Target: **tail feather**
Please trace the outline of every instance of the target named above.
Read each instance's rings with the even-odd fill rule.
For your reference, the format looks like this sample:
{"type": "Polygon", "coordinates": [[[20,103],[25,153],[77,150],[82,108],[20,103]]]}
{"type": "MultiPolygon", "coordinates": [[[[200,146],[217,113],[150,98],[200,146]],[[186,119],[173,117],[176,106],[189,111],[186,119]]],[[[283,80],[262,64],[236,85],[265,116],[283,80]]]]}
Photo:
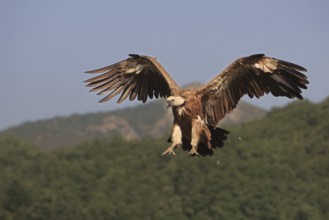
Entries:
{"type": "Polygon", "coordinates": [[[211,127],[213,126],[208,126],[209,130],[210,130],[212,139],[211,138],[211,143],[214,149],[215,148],[220,148],[224,147],[224,141],[227,140],[227,136],[229,133],[230,132],[226,130],[221,128],[211,127]]]}
{"type": "Polygon", "coordinates": [[[199,143],[198,149],[198,153],[202,156],[209,156],[213,155],[213,149],[220,148],[224,147],[224,142],[227,138],[227,136],[229,133],[229,131],[219,128],[208,125],[208,128],[211,133],[211,139],[208,143],[202,142],[199,143]]]}

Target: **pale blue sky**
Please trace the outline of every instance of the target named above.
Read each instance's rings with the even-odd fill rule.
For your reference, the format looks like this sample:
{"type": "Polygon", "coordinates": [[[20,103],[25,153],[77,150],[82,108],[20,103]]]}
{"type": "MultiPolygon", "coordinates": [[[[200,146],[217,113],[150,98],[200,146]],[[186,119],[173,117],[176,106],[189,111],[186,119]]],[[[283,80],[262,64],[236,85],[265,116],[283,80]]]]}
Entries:
{"type": "MultiPolygon", "coordinates": [[[[329,74],[326,67],[329,62],[329,1],[177,1],[99,1],[81,0],[77,1],[61,0],[52,1],[36,0],[0,0],[0,25],[1,29],[0,40],[0,130],[23,122],[70,114],[112,110],[129,104],[116,105],[116,100],[103,104],[96,103],[101,98],[89,92],[82,82],[89,77],[84,71],[108,65],[126,58],[128,53],[138,53],[156,56],[177,82],[182,85],[195,81],[207,82],[236,58],[255,53],[260,53],[294,62],[307,68],[310,82],[309,90],[304,92],[304,96],[314,102],[320,101],[329,95],[329,74]]],[[[243,99],[266,109],[288,103],[288,99],[267,97],[257,100],[243,99]]]]}

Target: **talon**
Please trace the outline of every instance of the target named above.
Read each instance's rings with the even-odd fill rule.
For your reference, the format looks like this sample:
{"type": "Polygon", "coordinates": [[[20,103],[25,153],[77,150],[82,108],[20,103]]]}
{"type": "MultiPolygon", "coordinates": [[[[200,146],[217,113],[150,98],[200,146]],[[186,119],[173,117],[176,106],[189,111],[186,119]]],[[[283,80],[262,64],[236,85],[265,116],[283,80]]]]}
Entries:
{"type": "Polygon", "coordinates": [[[162,156],[165,156],[171,154],[174,156],[176,156],[176,154],[171,147],[167,148],[162,154],[162,156]]]}
{"type": "Polygon", "coordinates": [[[188,155],[191,156],[196,156],[200,157],[200,155],[197,151],[196,148],[195,148],[191,147],[193,148],[189,151],[188,155]]]}

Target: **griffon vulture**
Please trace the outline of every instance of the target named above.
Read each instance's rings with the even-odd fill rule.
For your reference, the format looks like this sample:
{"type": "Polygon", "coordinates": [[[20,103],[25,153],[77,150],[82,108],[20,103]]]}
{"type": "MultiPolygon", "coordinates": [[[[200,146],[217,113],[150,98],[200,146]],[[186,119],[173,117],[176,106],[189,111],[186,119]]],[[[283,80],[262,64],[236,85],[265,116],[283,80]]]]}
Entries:
{"type": "Polygon", "coordinates": [[[139,101],[146,102],[148,98],[154,98],[165,97],[167,101],[167,106],[172,108],[174,119],[171,131],[171,136],[168,140],[172,144],[161,154],[164,156],[170,154],[175,155],[174,148],[179,146],[188,151],[189,156],[204,156],[213,154],[213,149],[223,147],[226,137],[229,132],[218,127],[219,121],[224,118],[226,114],[233,110],[242,96],[246,94],[251,98],[256,97],[258,98],[266,94],[270,93],[275,96],[284,96],[290,98],[304,99],[301,95],[301,89],[307,89],[308,79],[302,72],[306,72],[306,69],[296,64],[274,58],[267,57],[263,54],[257,54],[237,59],[212,80],[199,89],[185,89],[180,87],[172,78],[160,63],[155,58],[143,55],[130,54],[128,58],[112,65],[99,69],[88,71],[85,73],[100,74],[85,81],[87,87],[93,87],[90,91],[94,92],[97,91],[99,95],[108,94],[99,102],[105,102],[117,95],[121,94],[117,102],[120,103],[128,97],[132,100],[138,99],[139,101]]]}

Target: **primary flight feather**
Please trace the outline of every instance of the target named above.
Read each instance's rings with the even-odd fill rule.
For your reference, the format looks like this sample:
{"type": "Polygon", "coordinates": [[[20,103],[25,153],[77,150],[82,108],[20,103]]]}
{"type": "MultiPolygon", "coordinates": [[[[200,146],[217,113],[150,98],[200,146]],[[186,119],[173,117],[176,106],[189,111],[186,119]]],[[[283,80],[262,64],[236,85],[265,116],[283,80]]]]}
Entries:
{"type": "Polygon", "coordinates": [[[201,88],[197,89],[185,89],[180,87],[172,78],[159,62],[155,58],[143,55],[130,54],[128,58],[112,65],[99,69],[88,71],[85,73],[100,74],[85,81],[88,87],[93,87],[90,91],[96,92],[100,95],[107,95],[99,102],[106,102],[115,96],[121,94],[117,102],[120,103],[129,97],[129,101],[137,99],[145,103],[148,98],[159,97],[167,98],[167,106],[172,108],[174,119],[170,139],[171,145],[163,152],[163,156],[170,154],[175,155],[174,148],[179,146],[188,151],[190,156],[204,156],[213,154],[213,149],[223,147],[226,137],[229,132],[218,127],[219,121],[224,118],[226,114],[233,110],[242,96],[246,94],[251,98],[256,97],[258,98],[266,94],[270,93],[275,96],[284,96],[290,98],[294,98],[303,99],[301,89],[307,89],[308,79],[302,72],[306,72],[305,68],[293,63],[273,58],[268,57],[263,54],[257,54],[237,59],[213,79],[201,88]]]}

